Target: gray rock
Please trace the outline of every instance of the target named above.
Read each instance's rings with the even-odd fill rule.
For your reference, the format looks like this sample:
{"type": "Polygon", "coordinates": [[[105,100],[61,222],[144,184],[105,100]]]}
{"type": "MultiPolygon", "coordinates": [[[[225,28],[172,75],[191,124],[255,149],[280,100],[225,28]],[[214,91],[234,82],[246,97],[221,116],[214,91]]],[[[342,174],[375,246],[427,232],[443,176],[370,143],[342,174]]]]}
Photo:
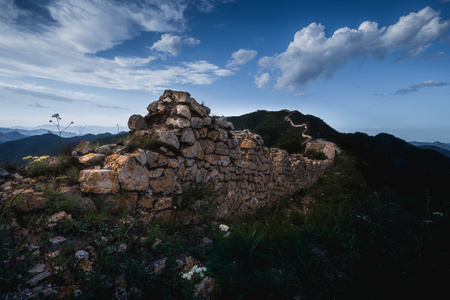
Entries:
{"type": "Polygon", "coordinates": [[[42,273],[45,269],[45,264],[38,264],[33,267],[33,268],[28,271],[30,273],[42,273]]]}
{"type": "Polygon", "coordinates": [[[131,116],[128,121],[128,126],[131,131],[135,131],[148,129],[148,125],[145,120],[144,117],[138,114],[135,114],[131,116]]]}
{"type": "Polygon", "coordinates": [[[194,144],[195,140],[195,136],[193,131],[192,128],[187,128],[183,130],[181,138],[181,141],[189,144],[190,145],[194,144]]]}
{"type": "Polygon", "coordinates": [[[41,273],[33,277],[27,281],[27,284],[30,284],[32,286],[36,285],[36,284],[50,276],[51,276],[51,273],[47,271],[42,273],[41,273]]]}
{"type": "Polygon", "coordinates": [[[8,172],[5,170],[1,168],[0,169],[0,177],[10,176],[8,175],[10,175],[9,172],[8,172]]]}
{"type": "Polygon", "coordinates": [[[158,135],[160,142],[164,145],[168,147],[173,148],[177,150],[179,149],[180,145],[179,141],[176,135],[169,130],[165,128],[157,131],[156,132],[158,135]]]}
{"type": "Polygon", "coordinates": [[[206,237],[203,237],[201,241],[201,243],[205,245],[206,248],[211,248],[213,245],[213,241],[210,239],[206,237]]]}

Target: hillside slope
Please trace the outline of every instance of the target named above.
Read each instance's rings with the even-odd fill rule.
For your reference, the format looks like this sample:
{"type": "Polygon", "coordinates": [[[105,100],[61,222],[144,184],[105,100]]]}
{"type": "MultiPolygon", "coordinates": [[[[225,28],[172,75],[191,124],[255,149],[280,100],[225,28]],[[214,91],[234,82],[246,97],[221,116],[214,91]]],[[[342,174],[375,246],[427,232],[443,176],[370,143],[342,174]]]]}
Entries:
{"type": "Polygon", "coordinates": [[[315,138],[321,138],[335,143],[343,149],[354,156],[357,167],[373,191],[387,186],[394,189],[401,194],[414,199],[425,199],[427,195],[440,202],[448,200],[448,193],[442,182],[450,182],[450,160],[442,154],[432,150],[419,148],[389,134],[379,134],[373,137],[363,133],[340,133],[332,128],[319,118],[311,115],[304,115],[297,111],[284,110],[275,112],[261,110],[238,117],[228,117],[237,130],[248,129],[253,132],[260,134],[263,138],[267,147],[283,147],[285,143],[290,141],[290,146],[295,145],[295,149],[285,149],[291,152],[301,152],[300,142],[296,143],[292,141],[303,141],[302,136],[303,128],[294,128],[284,119],[288,115],[294,124],[307,124],[308,128],[305,133],[315,138]]]}
{"type": "MultiPolygon", "coordinates": [[[[57,155],[59,150],[59,138],[52,134],[44,134],[42,135],[33,136],[0,144],[0,164],[6,161],[15,162],[20,162],[21,158],[30,155],[36,156],[49,155],[57,155]]],[[[114,136],[109,133],[97,135],[90,134],[69,138],[61,138],[63,148],[68,147],[75,147],[81,140],[92,141],[100,138],[114,136]]]]}
{"type": "Polygon", "coordinates": [[[13,132],[3,133],[0,132],[0,143],[3,143],[20,139],[24,138],[28,137],[27,136],[20,133],[16,131],[11,131],[13,132]]]}

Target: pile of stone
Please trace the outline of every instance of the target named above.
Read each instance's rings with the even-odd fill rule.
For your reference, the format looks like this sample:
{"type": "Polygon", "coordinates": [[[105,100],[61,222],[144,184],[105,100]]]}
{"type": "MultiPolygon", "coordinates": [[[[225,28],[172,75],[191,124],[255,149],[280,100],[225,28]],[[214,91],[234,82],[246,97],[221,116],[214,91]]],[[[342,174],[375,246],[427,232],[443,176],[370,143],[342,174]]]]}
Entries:
{"type": "MultiPolygon", "coordinates": [[[[336,147],[333,143],[321,142],[322,147],[327,149],[328,160],[322,161],[312,161],[300,155],[289,155],[285,150],[265,148],[261,137],[248,131],[234,131],[233,125],[223,117],[211,117],[209,108],[199,103],[187,93],[167,90],[159,99],[148,106],[148,115],[132,115],[129,120],[130,135],[143,139],[153,140],[157,145],[156,149],[138,149],[132,153],[126,153],[122,150],[108,156],[96,153],[90,153],[79,157],[80,162],[89,165],[92,161],[96,162],[97,167],[88,168],[80,173],[80,191],[85,196],[103,195],[114,207],[125,206],[129,209],[139,208],[144,209],[143,215],[151,219],[155,217],[169,218],[177,214],[178,207],[173,195],[181,195],[190,182],[214,182],[216,191],[212,208],[220,217],[249,212],[269,204],[281,196],[287,195],[312,184],[332,164],[336,147]]],[[[187,224],[193,219],[185,216],[187,224]]]]}

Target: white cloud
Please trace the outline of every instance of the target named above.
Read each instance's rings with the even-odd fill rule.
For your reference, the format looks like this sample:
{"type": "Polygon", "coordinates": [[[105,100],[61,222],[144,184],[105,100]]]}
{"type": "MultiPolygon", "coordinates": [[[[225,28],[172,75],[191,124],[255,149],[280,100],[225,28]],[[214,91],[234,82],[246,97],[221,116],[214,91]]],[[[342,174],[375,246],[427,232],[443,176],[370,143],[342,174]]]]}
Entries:
{"type": "Polygon", "coordinates": [[[277,79],[276,88],[294,90],[302,88],[321,77],[331,77],[333,73],[340,69],[348,62],[359,57],[373,57],[381,60],[389,53],[398,52],[402,53],[400,57],[406,59],[424,51],[432,42],[446,34],[450,29],[450,20],[442,21],[438,12],[427,7],[417,12],[413,12],[400,18],[397,23],[386,27],[379,28],[377,23],[368,21],[362,23],[358,29],[351,29],[346,27],[336,30],[331,37],[326,37],[324,25],[313,23],[297,32],[285,52],[269,57],[262,57],[258,63],[264,68],[281,71],[281,75],[277,79]]]}
{"type": "Polygon", "coordinates": [[[194,0],[194,5],[196,5],[199,10],[205,12],[209,12],[213,11],[214,7],[218,4],[225,3],[231,3],[236,1],[238,0],[194,0]]]}
{"type": "MultiPolygon", "coordinates": [[[[181,82],[196,84],[200,82],[207,84],[232,73],[210,63],[210,68],[200,68],[192,69],[186,64],[157,66],[152,64],[156,56],[133,57],[116,55],[112,60],[95,55],[99,51],[112,49],[112,47],[136,36],[143,31],[162,32],[183,31],[185,24],[184,14],[188,1],[184,0],[122,1],[96,0],[53,0],[40,4],[52,19],[44,21],[40,18],[31,19],[31,24],[24,24],[19,21],[30,12],[17,7],[12,0],[3,0],[0,9],[0,76],[11,77],[31,77],[62,81],[67,83],[123,90],[140,90],[157,91],[181,82]]],[[[161,42],[154,47],[172,55],[178,54],[182,43],[191,46],[199,45],[200,41],[189,37],[184,38],[168,33],[166,43],[161,42]]],[[[203,61],[199,65],[206,65],[203,61]]],[[[193,61],[194,65],[200,63],[193,61]]]]}
{"type": "Polygon", "coordinates": [[[33,103],[35,104],[30,104],[27,106],[34,108],[49,108],[51,107],[45,106],[44,106],[38,103],[33,103]]]}
{"type": "Polygon", "coordinates": [[[227,62],[227,68],[234,68],[238,66],[244,65],[251,60],[257,55],[257,51],[255,50],[239,49],[239,50],[232,53],[231,58],[232,59],[227,62]]]}
{"type": "Polygon", "coordinates": [[[195,46],[201,44],[200,40],[196,39],[192,37],[185,38],[183,39],[179,36],[168,33],[162,35],[160,40],[154,43],[150,48],[152,50],[175,56],[179,55],[181,51],[181,47],[182,43],[183,43],[189,46],[195,46]]]}
{"type": "Polygon", "coordinates": [[[29,95],[38,98],[55,101],[64,102],[89,102],[93,103],[99,100],[99,97],[94,95],[80,92],[76,92],[65,90],[48,88],[48,87],[31,84],[26,84],[16,85],[0,82],[0,90],[7,90],[13,93],[20,94],[29,95]]]}
{"type": "Polygon", "coordinates": [[[405,89],[401,89],[396,92],[395,95],[399,95],[406,94],[413,92],[417,92],[420,89],[427,87],[431,87],[444,86],[450,84],[444,82],[429,80],[431,81],[426,81],[422,83],[414,85],[411,86],[405,89]]]}
{"type": "Polygon", "coordinates": [[[443,52],[445,51],[440,51],[440,52],[435,54],[429,55],[423,58],[425,60],[434,60],[445,59],[446,57],[445,53],[443,52]]]}
{"type": "Polygon", "coordinates": [[[180,37],[175,35],[169,34],[163,34],[160,40],[154,43],[150,49],[153,50],[165,53],[169,53],[173,56],[177,56],[181,51],[181,43],[182,41],[180,37]]]}
{"type": "Polygon", "coordinates": [[[122,67],[142,67],[148,64],[157,58],[153,56],[150,56],[146,58],[126,57],[115,57],[114,60],[115,63],[122,67]]]}
{"type": "Polygon", "coordinates": [[[51,16],[56,22],[57,26],[50,28],[50,33],[58,38],[58,40],[74,47],[79,51],[83,53],[95,53],[102,50],[108,49],[124,40],[133,38],[138,35],[140,30],[152,32],[180,30],[184,25],[183,13],[186,6],[180,5],[183,1],[152,1],[154,5],[144,5],[140,2],[135,1],[128,4],[106,0],[96,0],[92,1],[88,0],[56,0],[53,5],[47,6],[51,16]]]}
{"type": "Polygon", "coordinates": [[[200,44],[201,42],[201,41],[192,37],[188,37],[183,40],[183,43],[190,46],[196,46],[200,44]]]}
{"type": "Polygon", "coordinates": [[[270,75],[267,73],[262,73],[262,74],[255,76],[255,81],[254,81],[258,88],[262,88],[265,87],[268,83],[270,79],[270,75]]]}

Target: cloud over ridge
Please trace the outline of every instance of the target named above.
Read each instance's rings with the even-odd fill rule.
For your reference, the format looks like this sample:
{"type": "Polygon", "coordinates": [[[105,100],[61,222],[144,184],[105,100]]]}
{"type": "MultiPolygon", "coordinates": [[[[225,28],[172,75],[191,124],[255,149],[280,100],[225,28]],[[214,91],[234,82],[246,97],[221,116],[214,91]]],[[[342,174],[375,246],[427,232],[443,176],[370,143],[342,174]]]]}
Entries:
{"type": "Polygon", "coordinates": [[[450,20],[442,21],[438,12],[428,6],[418,12],[412,12],[407,15],[400,17],[398,22],[389,26],[379,28],[378,23],[365,20],[356,30],[346,27],[336,30],[330,38],[325,36],[325,25],[313,23],[297,32],[285,52],[271,56],[262,57],[258,63],[263,69],[281,71],[281,75],[277,79],[275,88],[279,89],[296,90],[301,89],[321,77],[329,78],[334,73],[350,61],[359,57],[372,57],[378,59],[383,59],[389,54],[395,52],[401,52],[400,60],[412,57],[426,50],[430,44],[450,31],[450,20]]]}

